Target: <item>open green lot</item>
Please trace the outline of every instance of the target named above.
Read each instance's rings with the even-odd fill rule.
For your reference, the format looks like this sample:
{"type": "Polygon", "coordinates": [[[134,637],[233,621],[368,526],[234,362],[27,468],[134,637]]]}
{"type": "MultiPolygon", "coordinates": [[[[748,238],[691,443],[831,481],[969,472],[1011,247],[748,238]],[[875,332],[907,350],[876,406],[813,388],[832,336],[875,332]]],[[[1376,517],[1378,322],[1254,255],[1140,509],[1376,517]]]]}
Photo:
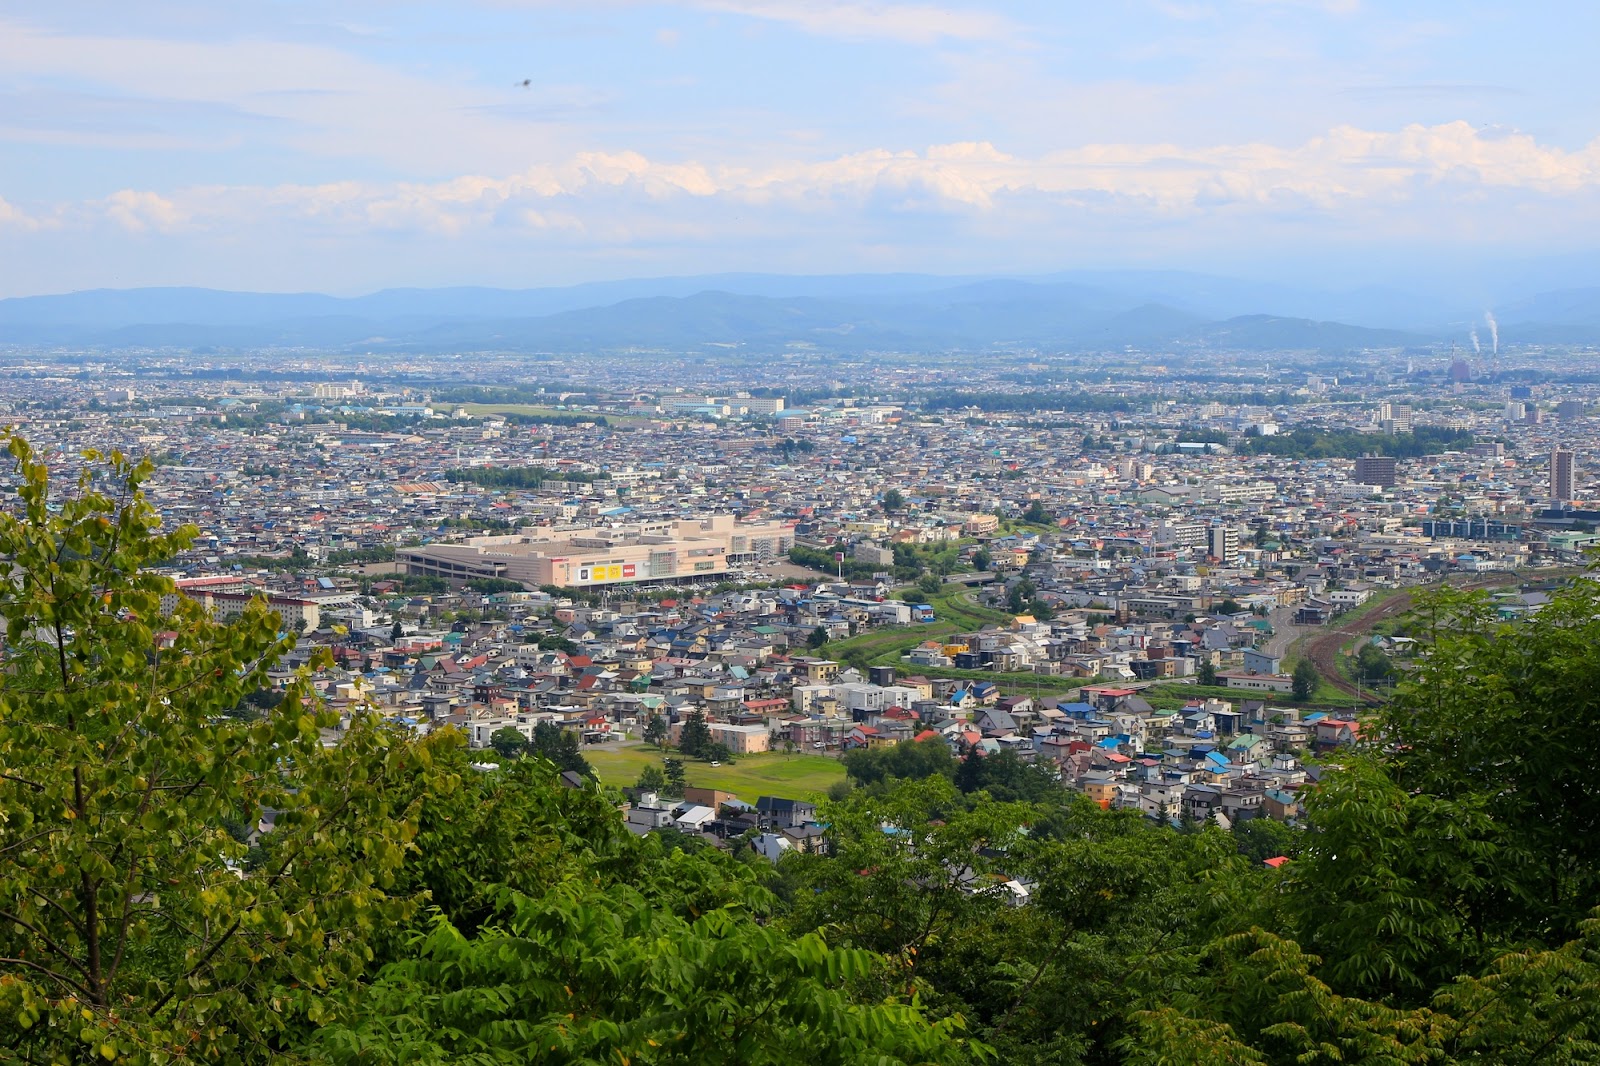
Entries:
{"type": "Polygon", "coordinates": [[[818,653],[830,658],[855,664],[898,665],[900,656],[924,641],[962,632],[977,630],[988,624],[1009,624],[1012,616],[1004,612],[980,606],[970,601],[968,589],[957,585],[947,585],[942,591],[926,601],[934,608],[936,622],[918,623],[911,626],[869,630],[853,637],[828,643],[818,653]]]}
{"type": "MultiPolygon", "coordinates": [[[[762,795],[776,795],[793,799],[815,799],[823,796],[831,785],[845,777],[844,767],[838,760],[820,755],[770,753],[739,757],[735,762],[713,767],[703,761],[684,759],[687,782],[692,786],[713,788],[732,792],[752,804],[762,795]]],[[[583,754],[605,785],[632,786],[645,766],[662,766],[663,754],[671,756],[673,752],[658,753],[654,748],[642,745],[619,746],[595,745],[585,749],[583,754]]]]}
{"type": "Polygon", "coordinates": [[[948,585],[939,593],[927,600],[935,609],[936,622],[869,630],[853,637],[829,642],[816,653],[863,669],[875,665],[895,666],[903,672],[930,677],[991,681],[1007,693],[1038,695],[1067,693],[1088,682],[1083,680],[1030,673],[998,673],[986,670],[963,670],[935,667],[906,667],[900,657],[925,641],[945,638],[959,633],[977,631],[990,624],[1009,625],[1012,620],[1011,614],[975,603],[969,590],[957,585],[948,585]]]}
{"type": "Polygon", "coordinates": [[[1348,709],[1351,703],[1350,696],[1320,680],[1319,686],[1305,704],[1296,704],[1289,695],[1236,689],[1223,686],[1204,686],[1197,684],[1175,683],[1151,685],[1140,693],[1156,709],[1179,709],[1192,699],[1214,698],[1238,704],[1250,700],[1261,700],[1278,705],[1300,706],[1304,710],[1348,709]]]}

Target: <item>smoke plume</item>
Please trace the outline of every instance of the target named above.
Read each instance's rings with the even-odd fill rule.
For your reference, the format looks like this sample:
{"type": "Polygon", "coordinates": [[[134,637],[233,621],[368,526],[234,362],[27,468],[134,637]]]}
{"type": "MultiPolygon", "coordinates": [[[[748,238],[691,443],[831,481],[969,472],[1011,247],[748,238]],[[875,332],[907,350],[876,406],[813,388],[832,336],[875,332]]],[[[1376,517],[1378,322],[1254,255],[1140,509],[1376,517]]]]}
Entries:
{"type": "Polygon", "coordinates": [[[1470,340],[1475,354],[1481,354],[1481,347],[1478,334],[1475,327],[1469,327],[1470,340]]]}
{"type": "Polygon", "coordinates": [[[1492,353],[1498,354],[1498,325],[1492,311],[1486,311],[1484,316],[1490,331],[1492,347],[1492,353]]]}

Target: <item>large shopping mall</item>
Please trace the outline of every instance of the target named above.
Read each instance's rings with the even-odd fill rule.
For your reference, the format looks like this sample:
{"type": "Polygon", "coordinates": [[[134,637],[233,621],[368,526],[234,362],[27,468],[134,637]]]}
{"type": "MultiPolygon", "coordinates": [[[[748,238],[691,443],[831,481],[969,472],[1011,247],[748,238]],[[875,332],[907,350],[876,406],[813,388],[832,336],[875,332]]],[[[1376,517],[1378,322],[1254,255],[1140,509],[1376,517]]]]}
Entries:
{"type": "Polygon", "coordinates": [[[397,559],[407,574],[442,577],[456,583],[485,577],[518,581],[531,588],[542,586],[589,587],[647,582],[669,584],[714,580],[735,569],[781,559],[794,544],[793,525],[785,522],[740,523],[731,515],[716,515],[705,518],[570,529],[541,529],[515,535],[474,537],[462,543],[433,544],[398,550],[397,559]]]}

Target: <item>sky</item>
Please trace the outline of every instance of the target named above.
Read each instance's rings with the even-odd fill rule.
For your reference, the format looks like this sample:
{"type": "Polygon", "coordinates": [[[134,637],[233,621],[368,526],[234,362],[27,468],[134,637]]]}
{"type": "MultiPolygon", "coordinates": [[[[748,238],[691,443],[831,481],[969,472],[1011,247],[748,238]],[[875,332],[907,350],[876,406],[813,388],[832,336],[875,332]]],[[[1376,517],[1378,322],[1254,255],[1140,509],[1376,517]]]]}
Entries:
{"type": "Polygon", "coordinates": [[[1600,238],[1600,4],[1551,0],[1531,5],[1471,0],[1066,0],[971,3],[936,0],[583,0],[457,0],[451,4],[327,0],[254,3],[0,0],[0,296],[155,285],[354,294],[394,286],[534,286],[716,271],[1014,273],[1129,267],[1194,270],[1352,285],[1431,272],[1496,276],[1593,271],[1600,238]]]}

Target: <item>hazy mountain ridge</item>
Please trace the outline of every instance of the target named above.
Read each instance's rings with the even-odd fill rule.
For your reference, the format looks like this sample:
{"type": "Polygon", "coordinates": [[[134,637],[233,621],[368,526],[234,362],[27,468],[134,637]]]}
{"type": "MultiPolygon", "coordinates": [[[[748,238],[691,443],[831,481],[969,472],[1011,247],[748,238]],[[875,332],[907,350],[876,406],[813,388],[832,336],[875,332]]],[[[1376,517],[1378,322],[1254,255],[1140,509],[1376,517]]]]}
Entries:
{"type": "MultiPolygon", "coordinates": [[[[1177,272],[1120,272],[1031,278],[946,278],[906,274],[791,277],[755,274],[633,280],[525,290],[478,288],[394,289],[348,298],[312,293],[242,293],[194,288],[104,290],[0,300],[0,344],[118,348],[220,348],[287,347],[417,352],[452,350],[575,351],[629,347],[680,349],[727,343],[774,349],[800,345],[840,351],[1020,347],[1111,349],[1152,346],[1234,349],[1349,349],[1408,346],[1465,337],[1480,313],[1441,310],[1441,303],[1379,287],[1329,294],[1177,272]]],[[[1600,343],[1600,289],[1572,289],[1536,294],[1507,305],[1499,315],[1505,343],[1600,343]]]]}

